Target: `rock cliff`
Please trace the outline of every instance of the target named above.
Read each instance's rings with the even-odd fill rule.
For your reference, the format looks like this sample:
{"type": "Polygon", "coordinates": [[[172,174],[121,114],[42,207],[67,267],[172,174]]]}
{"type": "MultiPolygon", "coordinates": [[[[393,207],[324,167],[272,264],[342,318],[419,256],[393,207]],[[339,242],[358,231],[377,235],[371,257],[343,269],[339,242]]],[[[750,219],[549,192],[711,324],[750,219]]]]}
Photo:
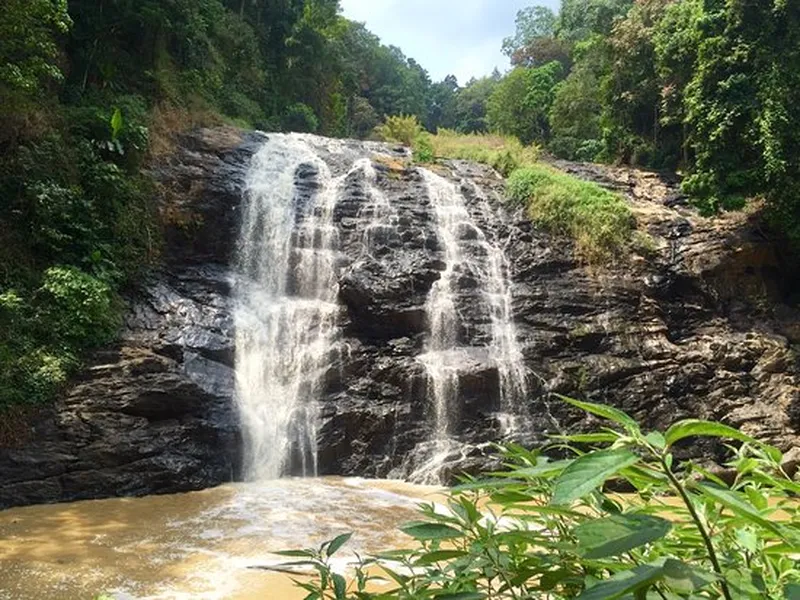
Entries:
{"type": "MultiPolygon", "coordinates": [[[[792,346],[800,343],[800,317],[785,301],[796,286],[771,243],[762,235],[757,213],[705,220],[683,204],[674,182],[645,172],[561,163],[556,166],[623,192],[632,204],[641,231],[633,256],[605,269],[589,268],[575,259],[570,242],[536,229],[520,211],[503,203],[503,181],[487,167],[455,161],[437,167],[438,172],[459,187],[473,221],[484,237],[504,249],[511,273],[514,320],[529,377],[520,437],[533,444],[548,434],[589,427],[590,420],[549,397],[554,391],[620,407],[650,426],[663,426],[687,416],[722,420],[787,449],[800,445],[800,364],[792,346]]],[[[32,416],[25,439],[0,451],[0,506],[107,496],[173,492],[206,487],[239,477],[241,444],[234,399],[234,345],[230,264],[236,245],[239,210],[249,160],[265,137],[229,129],[213,129],[182,136],[175,154],[152,169],[160,188],[166,240],[164,265],[128,298],[130,307],[120,344],[97,353],[60,401],[32,416]]],[[[342,255],[339,283],[341,351],[336,353],[324,381],[319,436],[319,462],[321,473],[367,476],[406,476],[417,467],[416,450],[431,434],[429,385],[420,357],[426,339],[425,300],[443,270],[443,250],[421,174],[399,149],[346,142],[348,154],[374,157],[378,185],[397,211],[393,227],[376,231],[379,251],[363,255],[365,184],[357,176],[348,181],[334,214],[342,255]]],[[[485,462],[485,443],[501,436],[498,368],[477,350],[462,357],[459,380],[461,403],[455,432],[462,444],[450,459],[453,468],[474,468],[485,462]]],[[[465,262],[458,271],[459,292],[455,305],[462,324],[460,337],[477,349],[489,338],[490,317],[480,307],[476,277],[465,262]]],[[[690,445],[683,452],[715,459],[718,447],[690,445]]],[[[336,174],[348,168],[338,155],[319,152],[336,174]]],[[[315,174],[297,171],[298,180],[313,191],[315,174]]],[[[466,243],[475,232],[460,233],[466,243]]]]}

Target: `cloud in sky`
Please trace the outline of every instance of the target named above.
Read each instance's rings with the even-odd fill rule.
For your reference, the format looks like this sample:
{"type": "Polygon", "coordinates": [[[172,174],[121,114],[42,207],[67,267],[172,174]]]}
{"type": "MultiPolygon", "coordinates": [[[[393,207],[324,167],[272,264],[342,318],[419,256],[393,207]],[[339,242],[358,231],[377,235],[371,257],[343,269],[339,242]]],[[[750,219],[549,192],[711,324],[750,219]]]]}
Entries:
{"type": "Polygon", "coordinates": [[[496,66],[502,71],[510,67],[508,60],[501,52],[502,39],[513,34],[515,17],[518,10],[534,4],[546,5],[556,10],[560,2],[554,0],[341,0],[344,17],[362,22],[386,44],[400,47],[406,55],[416,60],[428,70],[433,80],[440,80],[449,74],[455,74],[462,85],[471,78],[490,74],[496,66]]]}

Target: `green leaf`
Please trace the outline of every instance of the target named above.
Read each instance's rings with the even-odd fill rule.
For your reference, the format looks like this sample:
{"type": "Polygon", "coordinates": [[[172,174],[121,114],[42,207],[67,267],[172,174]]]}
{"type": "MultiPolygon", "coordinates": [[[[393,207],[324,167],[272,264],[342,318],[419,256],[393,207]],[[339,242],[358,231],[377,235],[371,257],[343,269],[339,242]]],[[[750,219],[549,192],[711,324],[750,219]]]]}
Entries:
{"type": "Polygon", "coordinates": [[[753,438],[731,427],[718,423],[694,419],[690,419],[681,421],[672,425],[666,432],[665,437],[667,445],[671,446],[677,442],[685,438],[698,436],[705,437],[717,437],[728,438],[746,442],[757,442],[753,438]]]}
{"type": "Polygon", "coordinates": [[[573,532],[578,539],[578,547],[586,558],[595,559],[621,555],[630,550],[655,541],[662,538],[670,531],[672,526],[670,522],[658,517],[635,514],[621,514],[608,517],[591,520],[576,527],[573,532]]]}
{"type": "Polygon", "coordinates": [[[576,400],[562,395],[556,395],[562,400],[585,411],[600,417],[605,418],[625,427],[628,431],[639,432],[639,427],[634,419],[622,411],[607,405],[593,403],[576,400]]]}
{"type": "Polygon", "coordinates": [[[112,137],[112,141],[116,141],[120,134],[124,125],[124,120],[121,112],[119,108],[115,108],[114,112],[111,118],[110,122],[112,137]]]}
{"type": "Polygon", "coordinates": [[[476,592],[459,592],[457,593],[452,593],[436,594],[433,598],[436,600],[483,600],[488,597],[485,594],[476,592]]]}
{"type": "Polygon", "coordinates": [[[784,591],[784,595],[787,600],[800,600],[800,584],[796,583],[790,583],[785,586],[784,591]]]}
{"type": "Polygon", "coordinates": [[[612,600],[640,590],[646,589],[656,582],[663,578],[664,572],[663,567],[658,567],[647,565],[642,565],[631,570],[618,573],[609,579],[605,580],[586,590],[578,596],[576,600],[612,600]]]}
{"type": "Polygon", "coordinates": [[[645,440],[657,449],[663,450],[666,446],[666,441],[664,435],[657,431],[654,431],[649,433],[645,436],[645,440]]]}
{"type": "Polygon", "coordinates": [[[727,508],[739,516],[744,518],[748,521],[759,525],[775,534],[783,539],[785,538],[782,528],[776,523],[766,518],[758,511],[747,502],[740,497],[736,492],[716,487],[706,484],[698,484],[697,487],[703,495],[714,500],[727,508]]]}
{"type": "Polygon", "coordinates": [[[578,458],[564,470],[556,482],[551,503],[557,505],[568,504],[592,491],[604,483],[607,479],[623,469],[637,463],[641,458],[629,450],[623,449],[595,451],[578,458]]]}
{"type": "Polygon", "coordinates": [[[332,577],[334,585],[334,591],[336,600],[346,600],[346,590],[347,586],[344,578],[341,574],[333,573],[332,577]]]}
{"type": "Polygon", "coordinates": [[[621,435],[614,433],[601,433],[574,434],[572,435],[564,435],[552,436],[552,438],[557,440],[575,443],[583,443],[587,444],[602,443],[612,443],[618,439],[621,435]]]}
{"type": "Polygon", "coordinates": [[[351,533],[342,534],[333,539],[328,546],[326,552],[327,556],[330,557],[338,551],[343,545],[349,541],[353,534],[351,533]]]}
{"type": "Polygon", "coordinates": [[[400,528],[403,532],[419,541],[452,539],[462,537],[464,534],[460,531],[452,527],[443,524],[433,523],[413,523],[400,528]]]}
{"type": "Polygon", "coordinates": [[[711,573],[688,565],[680,561],[670,558],[665,561],[663,568],[664,570],[665,582],[671,590],[678,593],[689,594],[699,590],[717,581],[717,576],[711,573]]]}
{"type": "Polygon", "coordinates": [[[414,562],[414,566],[426,566],[440,562],[447,561],[455,558],[459,558],[468,555],[467,552],[456,550],[442,550],[428,553],[422,556],[414,562]]]}
{"type": "Polygon", "coordinates": [[[315,552],[311,550],[289,550],[285,551],[278,551],[273,554],[282,556],[293,557],[314,558],[315,552]]]}

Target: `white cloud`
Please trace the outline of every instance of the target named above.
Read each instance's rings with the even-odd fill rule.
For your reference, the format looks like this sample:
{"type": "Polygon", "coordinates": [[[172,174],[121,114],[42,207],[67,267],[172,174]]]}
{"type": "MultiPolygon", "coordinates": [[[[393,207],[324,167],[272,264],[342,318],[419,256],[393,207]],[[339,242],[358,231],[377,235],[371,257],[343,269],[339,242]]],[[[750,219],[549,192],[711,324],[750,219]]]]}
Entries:
{"type": "MultiPolygon", "coordinates": [[[[400,47],[406,55],[415,59],[430,72],[432,79],[439,80],[452,73],[463,83],[471,77],[487,75],[496,67],[505,70],[509,63],[500,51],[503,37],[513,33],[516,11],[538,2],[534,0],[341,0],[344,16],[363,23],[386,43],[400,47]]],[[[539,3],[557,7],[558,0],[539,0],[539,3]]]]}

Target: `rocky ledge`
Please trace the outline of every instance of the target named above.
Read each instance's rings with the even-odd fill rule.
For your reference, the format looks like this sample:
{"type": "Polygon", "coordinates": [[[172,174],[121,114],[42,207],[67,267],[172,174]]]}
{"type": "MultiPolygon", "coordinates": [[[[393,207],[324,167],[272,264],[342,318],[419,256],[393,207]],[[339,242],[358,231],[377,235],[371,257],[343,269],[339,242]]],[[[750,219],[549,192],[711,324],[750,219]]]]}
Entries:
{"type": "MultiPolygon", "coordinates": [[[[684,204],[674,180],[641,171],[562,163],[558,167],[622,192],[631,204],[640,229],[634,255],[604,269],[589,268],[576,259],[569,242],[536,229],[520,211],[504,204],[502,179],[483,166],[454,161],[437,169],[460,189],[473,222],[487,240],[503,248],[508,262],[515,324],[528,378],[521,410],[526,426],[518,432],[524,442],[535,443],[548,434],[590,428],[597,423],[551,398],[557,392],[622,407],[648,426],[664,426],[683,417],[719,419],[789,450],[800,447],[800,365],[795,349],[800,341],[800,316],[788,301],[799,285],[763,230],[758,212],[705,220],[684,204]]],[[[130,296],[125,329],[119,343],[92,356],[87,367],[56,404],[30,416],[24,438],[0,451],[0,507],[105,496],[176,492],[210,486],[239,478],[241,437],[235,409],[231,263],[248,163],[265,136],[221,127],[182,136],[174,154],[152,169],[159,184],[166,242],[164,265],[130,296]]],[[[443,253],[424,180],[400,149],[345,141],[342,157],[326,151],[322,141],[318,152],[336,174],[346,173],[354,156],[374,156],[378,186],[397,212],[391,229],[377,230],[379,250],[363,255],[365,181],[351,177],[333,215],[341,242],[342,268],[339,275],[340,341],[324,383],[319,438],[320,473],[368,476],[406,476],[420,466],[415,461],[431,435],[428,381],[419,357],[425,345],[425,298],[443,269],[443,253]]],[[[459,268],[457,310],[467,351],[460,356],[460,407],[454,435],[460,443],[451,456],[453,470],[485,465],[484,444],[501,436],[498,368],[482,351],[491,319],[480,307],[475,275],[466,263],[459,268]]],[[[690,444],[683,454],[719,459],[719,446],[690,444]]],[[[313,173],[298,172],[298,190],[314,191],[313,173]]],[[[468,243],[477,233],[465,229],[462,238],[468,243]]]]}

